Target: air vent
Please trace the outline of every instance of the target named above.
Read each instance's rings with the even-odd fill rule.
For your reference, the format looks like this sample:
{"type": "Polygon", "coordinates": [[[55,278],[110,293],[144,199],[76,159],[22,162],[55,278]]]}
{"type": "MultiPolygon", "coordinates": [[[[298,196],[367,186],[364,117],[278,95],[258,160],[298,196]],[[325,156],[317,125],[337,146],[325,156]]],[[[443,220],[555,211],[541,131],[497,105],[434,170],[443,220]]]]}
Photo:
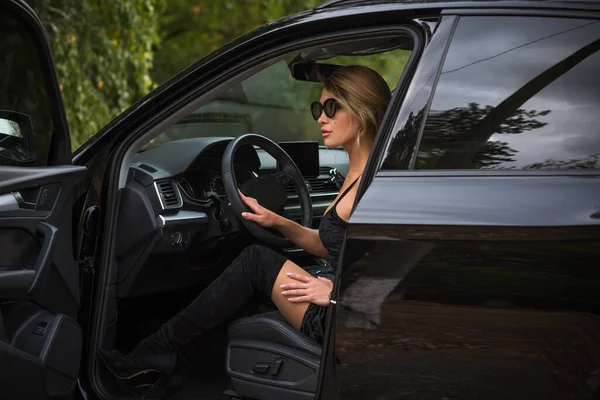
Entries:
{"type": "Polygon", "coordinates": [[[338,190],[335,184],[331,179],[330,175],[320,175],[319,177],[307,178],[307,180],[311,186],[312,192],[317,193],[337,193],[338,190]]]}
{"type": "MultiPolygon", "coordinates": [[[[338,191],[335,183],[331,181],[329,175],[321,175],[317,177],[305,177],[306,181],[309,183],[310,189],[310,193],[314,194],[321,193],[337,193],[338,191]]],[[[286,185],[285,190],[288,195],[290,194],[294,195],[297,194],[293,184],[289,183],[291,184],[286,185]]]]}
{"type": "Polygon", "coordinates": [[[169,209],[178,208],[182,206],[181,196],[173,180],[166,179],[164,180],[160,180],[155,182],[156,187],[159,198],[161,202],[161,206],[165,209],[169,209]]]}

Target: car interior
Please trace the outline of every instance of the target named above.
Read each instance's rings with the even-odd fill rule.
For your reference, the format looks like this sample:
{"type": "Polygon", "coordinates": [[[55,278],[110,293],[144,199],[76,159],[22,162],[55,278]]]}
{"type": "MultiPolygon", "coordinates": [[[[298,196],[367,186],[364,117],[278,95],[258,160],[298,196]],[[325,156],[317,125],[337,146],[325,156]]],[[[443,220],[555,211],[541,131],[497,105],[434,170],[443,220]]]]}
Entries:
{"type": "MultiPolygon", "coordinates": [[[[413,51],[414,39],[410,34],[401,32],[393,35],[383,34],[360,40],[329,42],[289,53],[220,88],[217,94],[143,144],[127,165],[117,221],[113,265],[107,312],[104,317],[102,347],[126,353],[185,306],[217,277],[246,246],[256,243],[274,248],[309,272],[319,270],[322,261],[296,247],[272,230],[258,236],[237,217],[228,176],[245,193],[254,197],[264,206],[302,224],[316,228],[324,211],[337,195],[348,168],[348,156],[343,148],[325,148],[318,125],[309,112],[309,102],[319,99],[322,79],[341,65],[359,64],[371,67],[382,75],[393,92],[400,79],[413,51]],[[228,150],[229,143],[247,134],[255,134],[277,143],[301,174],[304,182],[298,182],[282,172],[285,163],[258,139],[243,142],[233,151],[228,150]],[[283,202],[274,194],[272,176],[283,189],[283,202]],[[228,161],[232,167],[231,171],[222,170],[228,161]]],[[[197,362],[179,398],[236,399],[309,399],[315,396],[322,347],[288,325],[267,297],[257,296],[238,316],[205,334],[190,351],[197,362]]],[[[125,395],[108,371],[100,367],[100,379],[114,395],[125,395]]]]}

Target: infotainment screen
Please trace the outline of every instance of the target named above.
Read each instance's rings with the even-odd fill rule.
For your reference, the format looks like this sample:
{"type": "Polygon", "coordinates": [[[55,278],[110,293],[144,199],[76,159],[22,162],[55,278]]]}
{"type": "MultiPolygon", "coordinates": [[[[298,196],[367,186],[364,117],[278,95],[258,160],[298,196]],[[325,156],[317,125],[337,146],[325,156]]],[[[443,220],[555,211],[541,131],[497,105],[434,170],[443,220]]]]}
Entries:
{"type": "Polygon", "coordinates": [[[291,142],[278,142],[279,146],[289,155],[304,176],[315,176],[319,175],[319,143],[315,141],[297,141],[291,142]]]}

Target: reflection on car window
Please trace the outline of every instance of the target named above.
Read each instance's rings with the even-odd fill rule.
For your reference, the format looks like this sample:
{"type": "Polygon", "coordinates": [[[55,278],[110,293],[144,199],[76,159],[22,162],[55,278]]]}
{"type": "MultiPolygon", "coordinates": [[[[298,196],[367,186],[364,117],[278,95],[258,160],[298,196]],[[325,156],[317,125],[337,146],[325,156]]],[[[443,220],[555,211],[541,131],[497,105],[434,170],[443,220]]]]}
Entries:
{"type": "Polygon", "coordinates": [[[0,118],[0,165],[46,165],[52,136],[54,129],[48,101],[40,68],[41,62],[38,58],[32,37],[22,22],[14,15],[3,9],[0,13],[0,118]],[[27,129],[21,128],[19,124],[25,122],[27,129]],[[33,135],[33,144],[29,140],[28,135],[33,135]],[[17,123],[10,115],[19,117],[17,123]]]}
{"type": "Polygon", "coordinates": [[[600,21],[568,19],[508,17],[469,17],[460,20],[447,56],[424,128],[414,168],[427,169],[535,169],[600,168],[600,126],[598,118],[600,107],[600,81],[597,76],[600,69],[600,21]]]}

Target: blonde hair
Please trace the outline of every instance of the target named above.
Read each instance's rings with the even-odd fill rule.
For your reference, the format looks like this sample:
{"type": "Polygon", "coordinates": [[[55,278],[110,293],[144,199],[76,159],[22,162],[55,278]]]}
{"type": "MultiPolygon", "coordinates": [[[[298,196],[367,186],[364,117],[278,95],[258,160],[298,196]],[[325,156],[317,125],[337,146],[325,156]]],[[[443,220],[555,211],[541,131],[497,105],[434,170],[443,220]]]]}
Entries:
{"type": "Polygon", "coordinates": [[[375,138],[389,103],[391,96],[390,88],[382,77],[375,71],[367,67],[356,65],[338,67],[331,75],[324,79],[324,88],[338,100],[341,106],[358,119],[360,126],[357,132],[357,144],[360,145],[361,138],[367,138],[372,142],[375,138]]]}

